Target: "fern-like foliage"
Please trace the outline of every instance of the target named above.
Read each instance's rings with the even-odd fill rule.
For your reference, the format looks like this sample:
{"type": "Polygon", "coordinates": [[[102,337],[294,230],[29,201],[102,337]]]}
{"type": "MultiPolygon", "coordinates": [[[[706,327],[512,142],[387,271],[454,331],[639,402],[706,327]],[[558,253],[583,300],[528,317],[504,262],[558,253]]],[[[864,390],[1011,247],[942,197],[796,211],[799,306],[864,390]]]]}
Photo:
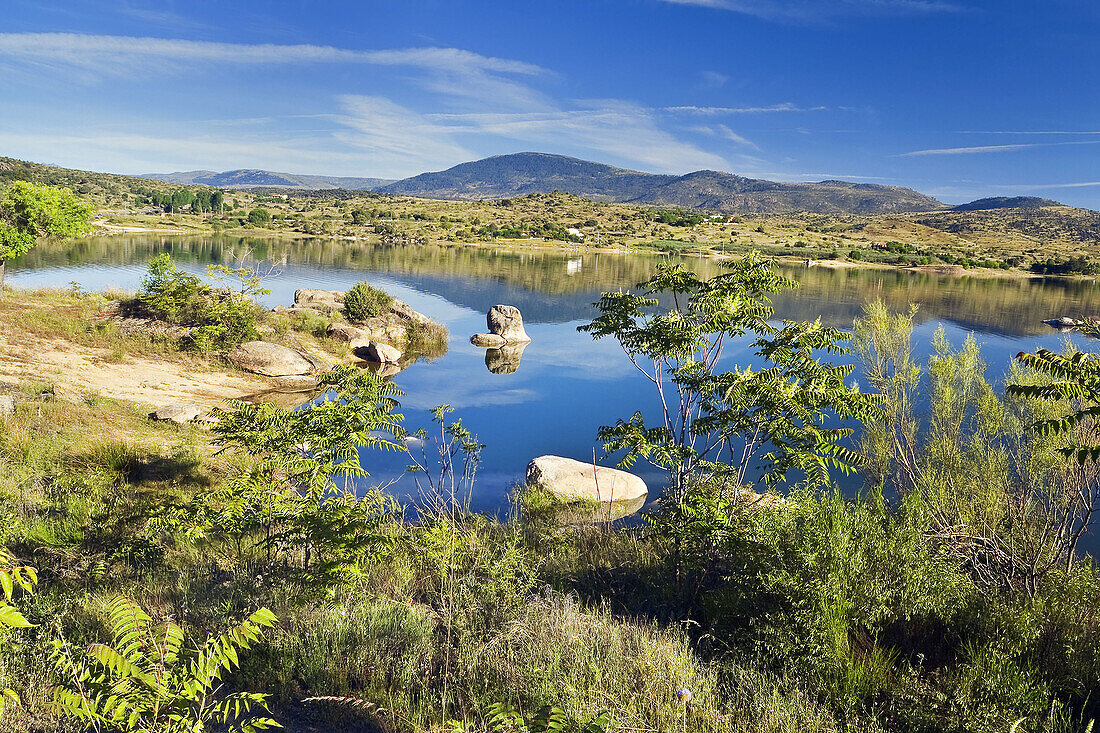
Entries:
{"type": "Polygon", "coordinates": [[[338,366],[322,375],[319,384],[326,392],[325,398],[303,409],[285,410],[273,405],[230,401],[230,407],[216,410],[215,442],[224,449],[251,456],[254,460],[227,484],[162,517],[161,521],[194,537],[216,536],[227,539],[237,548],[238,557],[259,555],[267,569],[300,572],[304,580],[330,581],[334,575],[351,575],[387,541],[380,528],[396,510],[395,502],[378,489],[358,494],[353,480],[369,475],[360,462],[359,449],[404,450],[403,415],[397,413],[399,390],[373,373],[347,366],[338,366]]]}
{"type": "Polygon", "coordinates": [[[123,596],[113,600],[108,608],[113,644],[91,644],[83,653],[76,653],[66,641],[55,642],[51,660],[60,682],[52,689],[58,711],[95,731],[119,731],[138,733],[200,733],[211,730],[246,733],[282,727],[267,715],[266,695],[245,692],[220,694],[220,676],[238,665],[240,651],[248,649],[277,618],[263,607],[242,623],[192,649],[186,649],[184,630],[170,619],[158,624],[135,602],[123,596]]]}
{"type": "Polygon", "coordinates": [[[497,703],[489,707],[487,719],[488,729],[494,733],[605,733],[611,722],[610,715],[605,711],[592,720],[578,727],[569,724],[567,716],[561,708],[554,706],[544,706],[531,719],[526,719],[505,703],[497,703]]]}
{"type": "Polygon", "coordinates": [[[1037,421],[1030,427],[1040,435],[1063,435],[1069,438],[1070,444],[1059,449],[1062,454],[1081,463],[1100,460],[1100,445],[1093,430],[1087,430],[1100,416],[1100,358],[1084,352],[1058,354],[1041,348],[1034,354],[1023,352],[1017,354],[1016,359],[1027,367],[1054,380],[1044,384],[1011,385],[1005,390],[1008,396],[1042,399],[1067,403],[1070,407],[1069,414],[1037,421]]]}
{"type": "Polygon", "coordinates": [[[681,265],[659,266],[653,278],[637,286],[641,293],[606,292],[595,305],[600,313],[591,323],[578,327],[595,338],[614,337],[635,367],[653,383],[661,405],[662,424],[647,424],[640,413],[613,426],[601,427],[598,435],[608,453],[621,452],[621,464],[629,468],[639,457],[670,474],[671,496],[676,502],[699,476],[726,474],[745,484],[754,469],[769,486],[780,483],[793,468],[813,484],[828,484],[832,470],[848,474],[864,463],[863,456],[842,444],[854,429],[826,427],[839,419],[866,420],[878,412],[882,396],[864,394],[845,383],[853,367],[818,361],[817,353],[846,354],[849,335],[816,322],[785,322],[783,328],[774,327],[770,295],[798,285],[778,273],[775,263],[754,253],[733,264],[728,272],[704,281],[681,265]],[[752,350],[767,366],[761,369],[735,367],[724,372],[722,356],[726,345],[745,336],[753,336],[752,350]]]}
{"type": "MultiPolygon", "coordinates": [[[[27,628],[33,626],[12,603],[14,591],[17,587],[28,593],[32,593],[37,582],[37,573],[35,568],[19,564],[7,548],[0,547],[0,627],[17,628],[27,628]]],[[[19,698],[13,690],[0,687],[0,716],[2,718],[6,704],[19,704],[19,698]]],[[[0,651],[4,643],[0,638],[0,651]]]]}

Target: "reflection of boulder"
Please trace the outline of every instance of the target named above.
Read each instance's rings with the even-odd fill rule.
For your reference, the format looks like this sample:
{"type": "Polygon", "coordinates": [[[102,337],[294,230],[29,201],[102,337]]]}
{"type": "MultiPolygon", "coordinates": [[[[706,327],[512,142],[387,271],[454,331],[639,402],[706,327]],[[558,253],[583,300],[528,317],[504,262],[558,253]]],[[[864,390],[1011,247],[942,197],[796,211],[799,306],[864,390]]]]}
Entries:
{"type": "Polygon", "coordinates": [[[371,361],[362,361],[355,363],[358,367],[375,373],[384,379],[388,379],[394,377],[415,362],[415,358],[396,362],[388,363],[383,363],[371,361]]]}
{"type": "Polygon", "coordinates": [[[610,502],[581,502],[557,503],[544,509],[545,516],[557,524],[563,525],[586,524],[615,521],[636,513],[646,504],[646,496],[627,500],[610,502]]]}
{"type": "Polygon", "coordinates": [[[486,350],[485,357],[486,368],[493,374],[512,374],[518,370],[523,352],[528,344],[523,342],[518,344],[507,344],[499,348],[490,348],[486,350]]]}

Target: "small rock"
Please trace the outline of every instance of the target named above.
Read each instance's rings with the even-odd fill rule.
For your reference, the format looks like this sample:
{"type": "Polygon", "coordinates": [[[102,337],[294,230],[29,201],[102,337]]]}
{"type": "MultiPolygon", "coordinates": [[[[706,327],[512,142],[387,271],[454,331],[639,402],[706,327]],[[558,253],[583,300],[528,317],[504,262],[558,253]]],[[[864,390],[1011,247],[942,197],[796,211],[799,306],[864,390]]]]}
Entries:
{"type": "Polygon", "coordinates": [[[390,314],[396,316],[402,320],[415,322],[423,324],[427,324],[432,321],[426,316],[414,310],[412,307],[400,300],[394,299],[391,304],[390,309],[390,314]]]}
{"type": "Polygon", "coordinates": [[[402,354],[397,348],[380,342],[372,341],[365,347],[360,347],[355,350],[356,355],[367,361],[388,364],[399,362],[402,354]]]}
{"type": "Polygon", "coordinates": [[[371,339],[371,332],[361,328],[344,323],[331,323],[326,331],[327,335],[336,342],[348,344],[352,346],[363,345],[367,345],[371,339]]]}
{"type": "Polygon", "coordinates": [[[268,376],[277,377],[308,374],[314,370],[314,364],[304,356],[290,348],[269,342],[253,341],[241,344],[226,355],[229,361],[244,370],[268,376]]]}
{"type": "Polygon", "coordinates": [[[503,337],[497,334],[476,334],[470,338],[472,345],[485,348],[498,348],[504,345],[505,341],[503,337]]]}
{"type": "Polygon", "coordinates": [[[306,306],[318,303],[344,304],[345,293],[338,291],[331,291],[316,289],[300,289],[295,291],[294,302],[296,306],[306,306]]]}
{"type": "Polygon", "coordinates": [[[15,413],[15,399],[14,395],[4,394],[0,394],[0,415],[10,415],[15,413]]]}
{"type": "Polygon", "coordinates": [[[1082,325],[1081,322],[1071,318],[1064,316],[1060,318],[1044,320],[1043,323],[1053,328],[1062,329],[1069,329],[1076,328],[1082,325]]]}
{"type": "Polygon", "coordinates": [[[592,464],[552,455],[545,455],[532,460],[526,469],[527,484],[538,485],[563,501],[625,502],[644,497],[648,494],[648,488],[643,479],[627,472],[607,467],[596,467],[592,464]]]}
{"type": "Polygon", "coordinates": [[[181,424],[191,422],[197,418],[202,414],[202,410],[194,405],[184,404],[175,404],[162,407],[149,415],[154,419],[162,421],[167,421],[181,424]]]}
{"type": "Polygon", "coordinates": [[[527,342],[531,340],[525,331],[521,313],[517,307],[499,304],[491,308],[487,315],[487,325],[490,333],[503,337],[506,342],[527,342]]]}

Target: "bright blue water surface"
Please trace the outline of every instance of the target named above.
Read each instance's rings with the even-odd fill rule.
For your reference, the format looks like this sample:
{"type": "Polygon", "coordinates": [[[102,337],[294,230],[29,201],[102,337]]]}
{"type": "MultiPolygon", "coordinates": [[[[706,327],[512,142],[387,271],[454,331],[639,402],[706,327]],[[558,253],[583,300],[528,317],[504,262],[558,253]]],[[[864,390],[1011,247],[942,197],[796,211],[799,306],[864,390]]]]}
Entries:
{"type": "MultiPolygon", "coordinates": [[[[556,454],[590,462],[594,449],[602,464],[614,462],[601,456],[595,430],[639,411],[656,418],[656,399],[648,382],[634,369],[613,340],[594,341],[576,329],[594,316],[593,303],[601,291],[633,286],[665,259],[655,255],[579,254],[434,245],[386,246],[355,243],[201,237],[193,238],[137,235],[90,239],[62,247],[39,246],[26,257],[9,263],[9,284],[22,288],[80,286],[85,290],[138,289],[150,257],[167,250],[187,269],[200,274],[211,261],[231,264],[241,258],[275,261],[281,271],[263,283],[273,292],[262,300],[268,306],[292,303],[295,289],[306,287],[345,290],[360,279],[380,287],[447,326],[451,334],[449,352],[433,361],[419,360],[393,379],[406,395],[400,399],[409,430],[430,426],[430,408],[446,402],[485,446],[471,505],[475,510],[505,511],[509,489],[522,478],[526,465],[535,455],[556,454]],[[520,307],[531,339],[516,373],[495,375],[486,368],[485,351],[468,344],[469,335],[485,330],[485,311],[498,302],[520,307]]],[[[827,324],[848,329],[865,301],[879,297],[898,310],[913,301],[921,306],[915,337],[922,357],[928,356],[932,334],[942,324],[952,344],[959,345],[971,333],[979,341],[992,378],[1002,377],[1015,353],[1042,347],[1058,349],[1066,339],[1040,323],[1046,317],[1100,313],[1100,288],[1096,283],[966,277],[869,270],[833,270],[815,267],[786,269],[803,287],[775,299],[777,318],[821,319],[827,324]]],[[[407,461],[395,454],[363,455],[373,481],[381,483],[401,476],[407,461]]],[[[728,347],[724,358],[741,363],[749,362],[746,342],[728,347]]],[[[706,276],[721,270],[713,261],[687,259],[684,263],[706,276]]],[[[662,482],[659,474],[642,470],[654,498],[662,482]]],[[[406,478],[390,489],[405,499],[413,489],[406,478]]],[[[1096,343],[1076,335],[1068,336],[1080,349],[1092,350],[1096,343]]]]}

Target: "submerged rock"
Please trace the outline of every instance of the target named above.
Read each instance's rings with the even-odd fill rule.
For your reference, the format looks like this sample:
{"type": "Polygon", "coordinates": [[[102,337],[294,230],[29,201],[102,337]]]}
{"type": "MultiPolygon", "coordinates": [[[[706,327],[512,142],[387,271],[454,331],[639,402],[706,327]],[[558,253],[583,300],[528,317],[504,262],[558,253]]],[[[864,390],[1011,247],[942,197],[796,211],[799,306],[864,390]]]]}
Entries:
{"type": "Polygon", "coordinates": [[[230,362],[244,370],[267,376],[279,377],[310,374],[314,369],[314,362],[297,351],[281,345],[262,341],[250,341],[242,344],[228,353],[227,357],[230,362]]]}
{"type": "Polygon", "coordinates": [[[505,341],[502,336],[495,334],[476,334],[469,339],[474,346],[485,348],[498,348],[504,345],[505,341]]]}
{"type": "Polygon", "coordinates": [[[648,488],[643,479],[627,472],[612,468],[599,466],[559,456],[545,455],[532,460],[526,470],[527,484],[541,487],[562,501],[603,502],[633,502],[648,496],[648,488]]]}

